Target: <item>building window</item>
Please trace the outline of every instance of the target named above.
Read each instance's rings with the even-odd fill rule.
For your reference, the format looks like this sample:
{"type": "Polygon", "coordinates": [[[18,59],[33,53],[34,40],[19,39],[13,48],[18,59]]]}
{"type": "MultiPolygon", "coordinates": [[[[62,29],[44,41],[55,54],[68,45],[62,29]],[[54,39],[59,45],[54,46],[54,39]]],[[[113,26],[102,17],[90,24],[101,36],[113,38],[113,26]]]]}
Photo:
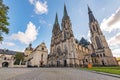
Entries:
{"type": "Polygon", "coordinates": [[[41,49],[44,50],[44,48],[41,49]]]}
{"type": "Polygon", "coordinates": [[[100,54],[100,57],[102,57],[102,54],[100,54]]]}
{"type": "Polygon", "coordinates": [[[65,31],[64,33],[64,39],[66,39],[67,38],[66,33],[65,31]]]}
{"type": "Polygon", "coordinates": [[[99,38],[96,36],[95,39],[98,49],[102,49],[102,45],[99,38]]]}
{"type": "Polygon", "coordinates": [[[105,54],[102,55],[105,57],[105,54]]]}
{"type": "Polygon", "coordinates": [[[8,59],[6,58],[5,56],[4,60],[8,59]]]}
{"type": "Polygon", "coordinates": [[[93,30],[96,31],[95,26],[93,26],[93,30]]]}

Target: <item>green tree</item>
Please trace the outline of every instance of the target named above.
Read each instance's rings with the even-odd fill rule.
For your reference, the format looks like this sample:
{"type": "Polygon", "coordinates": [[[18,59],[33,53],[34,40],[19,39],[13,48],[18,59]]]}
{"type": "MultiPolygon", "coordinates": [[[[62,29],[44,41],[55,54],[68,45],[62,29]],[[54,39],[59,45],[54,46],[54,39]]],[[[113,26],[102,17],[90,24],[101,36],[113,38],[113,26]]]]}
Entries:
{"type": "Polygon", "coordinates": [[[18,65],[19,65],[20,61],[22,61],[23,63],[24,58],[24,54],[22,53],[19,53],[15,54],[15,63],[13,64],[18,65]]]}
{"type": "Polygon", "coordinates": [[[9,33],[9,29],[7,27],[9,24],[8,19],[10,18],[7,17],[8,13],[7,15],[9,7],[4,4],[3,5],[3,0],[0,0],[0,41],[3,41],[3,36],[2,35],[3,33],[8,34],[9,33]]]}

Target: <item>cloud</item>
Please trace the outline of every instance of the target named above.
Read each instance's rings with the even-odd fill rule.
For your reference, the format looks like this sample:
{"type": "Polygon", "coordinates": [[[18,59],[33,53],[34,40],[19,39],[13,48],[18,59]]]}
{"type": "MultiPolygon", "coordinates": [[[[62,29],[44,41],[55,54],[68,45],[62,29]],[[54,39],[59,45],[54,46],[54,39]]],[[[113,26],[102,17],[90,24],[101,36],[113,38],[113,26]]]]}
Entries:
{"type": "Polygon", "coordinates": [[[114,30],[118,30],[116,29],[120,30],[120,8],[118,8],[114,14],[113,14],[108,18],[103,19],[102,23],[101,24],[101,29],[104,31],[110,32],[114,30]]]}
{"type": "Polygon", "coordinates": [[[89,29],[87,36],[88,41],[91,42],[90,38],[91,36],[90,31],[89,29]]]}
{"type": "Polygon", "coordinates": [[[39,15],[43,14],[47,14],[48,10],[48,8],[47,1],[42,2],[38,0],[29,0],[30,4],[34,5],[34,10],[36,14],[41,14],[39,15]]]}
{"type": "Polygon", "coordinates": [[[113,56],[120,57],[120,49],[115,49],[112,51],[113,55],[113,56]]]}
{"type": "Polygon", "coordinates": [[[35,40],[36,40],[38,33],[38,29],[36,29],[36,26],[31,22],[30,21],[27,25],[27,28],[25,32],[21,32],[20,30],[17,34],[12,34],[11,38],[15,40],[18,40],[23,43],[28,44],[34,41],[35,40]]]}
{"type": "Polygon", "coordinates": [[[120,57],[120,33],[117,33],[117,34],[108,40],[108,42],[112,50],[113,55],[116,57],[120,57]]]}
{"type": "Polygon", "coordinates": [[[16,44],[12,42],[3,42],[2,45],[9,46],[9,47],[16,46],[16,44]]]}
{"type": "Polygon", "coordinates": [[[117,33],[116,35],[108,40],[108,44],[109,42],[111,46],[118,45],[120,45],[120,33],[117,33]]]}
{"type": "Polygon", "coordinates": [[[29,0],[30,3],[33,4],[35,0],[29,0]]]}

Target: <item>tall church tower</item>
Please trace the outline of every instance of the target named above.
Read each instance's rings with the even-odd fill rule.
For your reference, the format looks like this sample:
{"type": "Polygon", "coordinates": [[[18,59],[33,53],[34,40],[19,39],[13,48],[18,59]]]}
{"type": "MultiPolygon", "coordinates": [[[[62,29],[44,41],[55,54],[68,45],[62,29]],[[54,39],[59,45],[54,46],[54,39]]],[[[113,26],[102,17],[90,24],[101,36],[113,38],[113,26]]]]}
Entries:
{"type": "Polygon", "coordinates": [[[53,27],[52,33],[51,44],[50,49],[50,53],[48,57],[48,65],[53,66],[73,66],[77,64],[78,65],[79,63],[77,57],[76,49],[76,45],[72,29],[71,20],[70,22],[70,17],[69,17],[67,12],[66,5],[64,5],[64,9],[62,21],[61,26],[62,29],[60,29],[60,26],[59,26],[57,14],[56,15],[55,21],[53,27]]]}
{"type": "Polygon", "coordinates": [[[67,13],[66,5],[64,5],[64,11],[61,25],[62,27],[63,34],[64,38],[64,40],[67,39],[71,38],[69,37],[74,37],[73,34],[71,25],[70,18],[67,13]]]}
{"type": "Polygon", "coordinates": [[[94,49],[94,53],[97,55],[98,59],[94,61],[97,63],[99,64],[97,65],[116,65],[116,61],[112,54],[111,49],[109,47],[104,35],[103,34],[101,30],[98,22],[95,18],[90,8],[89,7],[88,5],[88,9],[89,21],[89,25],[91,37],[91,41],[94,49]]]}

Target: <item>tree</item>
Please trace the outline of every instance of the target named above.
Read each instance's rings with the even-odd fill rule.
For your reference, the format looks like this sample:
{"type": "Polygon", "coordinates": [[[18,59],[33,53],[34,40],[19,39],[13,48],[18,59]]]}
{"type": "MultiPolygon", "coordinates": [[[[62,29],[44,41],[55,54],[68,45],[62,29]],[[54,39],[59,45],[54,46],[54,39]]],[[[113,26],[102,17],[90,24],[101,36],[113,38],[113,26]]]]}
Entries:
{"type": "Polygon", "coordinates": [[[22,53],[18,53],[16,54],[15,55],[15,63],[13,64],[18,65],[19,65],[20,61],[23,61],[24,59],[24,54],[22,53]]]}
{"type": "Polygon", "coordinates": [[[7,15],[9,7],[4,4],[3,5],[3,0],[0,0],[0,41],[3,41],[3,36],[2,35],[3,33],[8,34],[9,33],[9,29],[7,27],[9,24],[8,19],[10,18],[7,17],[8,13],[7,15]]]}

